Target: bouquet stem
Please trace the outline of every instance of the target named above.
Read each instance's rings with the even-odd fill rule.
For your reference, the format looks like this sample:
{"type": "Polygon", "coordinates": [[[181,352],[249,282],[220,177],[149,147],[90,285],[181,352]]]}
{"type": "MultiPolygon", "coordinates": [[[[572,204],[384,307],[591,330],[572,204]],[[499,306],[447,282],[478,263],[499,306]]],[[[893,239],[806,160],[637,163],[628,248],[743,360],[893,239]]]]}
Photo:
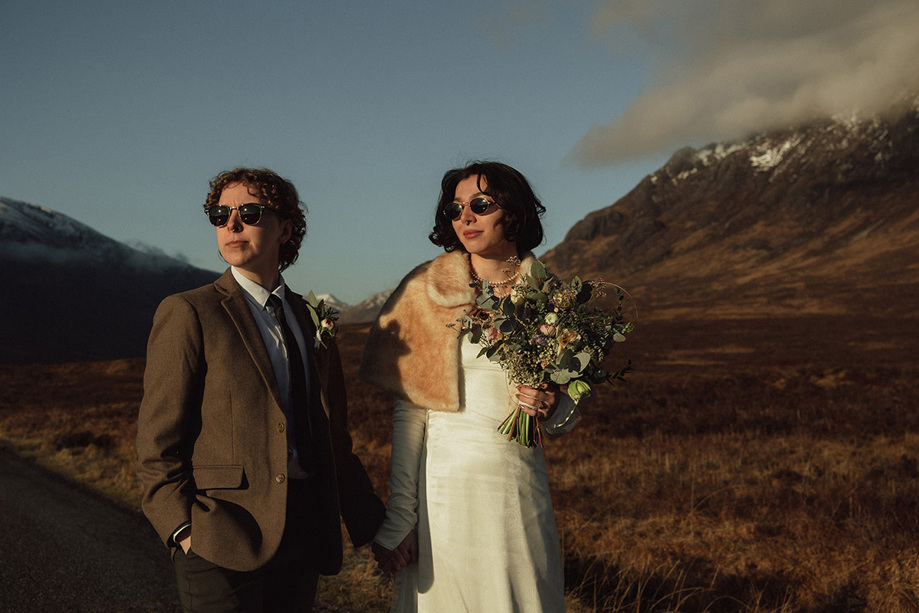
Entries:
{"type": "Polygon", "coordinates": [[[508,441],[515,441],[521,445],[527,447],[537,446],[544,447],[544,439],[543,428],[537,417],[532,416],[523,411],[518,404],[514,411],[506,418],[498,428],[499,432],[506,435],[508,441]]]}

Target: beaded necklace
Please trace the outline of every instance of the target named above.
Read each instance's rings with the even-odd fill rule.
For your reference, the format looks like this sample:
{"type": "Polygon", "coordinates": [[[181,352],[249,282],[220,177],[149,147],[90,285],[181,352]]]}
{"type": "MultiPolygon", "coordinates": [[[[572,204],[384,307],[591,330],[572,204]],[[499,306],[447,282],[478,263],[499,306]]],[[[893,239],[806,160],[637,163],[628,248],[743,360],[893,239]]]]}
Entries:
{"type": "MultiPolygon", "coordinates": [[[[519,275],[519,268],[512,276],[503,281],[498,282],[494,282],[489,280],[488,283],[491,287],[498,287],[507,286],[516,280],[519,275]]],[[[476,274],[475,270],[470,267],[470,272],[473,279],[477,285],[481,286],[486,280],[481,278],[476,274]]]]}

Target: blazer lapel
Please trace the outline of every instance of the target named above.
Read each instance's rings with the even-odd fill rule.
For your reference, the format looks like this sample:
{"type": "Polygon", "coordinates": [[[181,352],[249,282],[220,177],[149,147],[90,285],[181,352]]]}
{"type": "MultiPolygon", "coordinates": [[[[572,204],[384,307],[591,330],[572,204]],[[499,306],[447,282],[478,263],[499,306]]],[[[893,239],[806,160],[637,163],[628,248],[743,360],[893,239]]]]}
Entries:
{"type": "Polygon", "coordinates": [[[278,405],[283,406],[281,402],[280,393],[274,371],[262,337],[242,290],[229,270],[217,281],[216,286],[227,295],[222,301],[222,305],[235,325],[243,343],[251,357],[263,380],[278,405]]]}

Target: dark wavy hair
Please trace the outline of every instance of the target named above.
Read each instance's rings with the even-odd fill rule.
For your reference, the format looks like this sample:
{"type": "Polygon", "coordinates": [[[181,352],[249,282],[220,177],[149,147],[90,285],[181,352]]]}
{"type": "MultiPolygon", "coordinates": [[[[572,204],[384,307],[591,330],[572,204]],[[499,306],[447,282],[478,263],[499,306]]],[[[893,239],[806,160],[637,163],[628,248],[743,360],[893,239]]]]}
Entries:
{"type": "Polygon", "coordinates": [[[474,161],[464,167],[452,169],[445,173],[441,182],[441,190],[435,214],[435,224],[428,238],[436,245],[443,247],[445,251],[465,250],[454,230],[452,221],[443,214],[444,207],[454,200],[456,187],[459,182],[473,176],[478,176],[479,188],[483,193],[491,197],[504,211],[503,224],[506,239],[515,242],[519,252],[530,251],[543,242],[544,234],[540,218],[545,213],[545,209],[524,176],[517,170],[503,163],[487,161],[474,161]],[[481,190],[481,181],[484,176],[486,188],[481,190]]]}
{"type": "Polygon", "coordinates": [[[292,220],[293,229],[290,239],[279,248],[279,271],[285,270],[297,260],[302,242],[306,234],[307,227],[305,217],[306,205],[301,202],[297,191],[293,184],[270,170],[263,168],[248,168],[240,167],[232,170],[223,171],[211,180],[209,184],[210,189],[204,205],[205,209],[218,204],[223,190],[231,185],[239,183],[246,185],[262,203],[266,204],[283,219],[292,220]]]}

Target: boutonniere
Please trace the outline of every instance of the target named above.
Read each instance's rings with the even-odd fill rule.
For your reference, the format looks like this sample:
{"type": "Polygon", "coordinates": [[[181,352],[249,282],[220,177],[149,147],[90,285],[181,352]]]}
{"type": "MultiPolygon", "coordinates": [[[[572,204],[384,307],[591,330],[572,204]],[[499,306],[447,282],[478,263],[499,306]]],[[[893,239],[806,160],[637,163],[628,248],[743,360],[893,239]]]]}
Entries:
{"type": "Polygon", "coordinates": [[[339,311],[333,307],[325,304],[324,300],[318,299],[311,290],[305,299],[306,306],[316,329],[314,340],[314,348],[317,349],[321,346],[326,348],[325,340],[333,338],[337,332],[337,322],[339,315],[339,311]]]}

